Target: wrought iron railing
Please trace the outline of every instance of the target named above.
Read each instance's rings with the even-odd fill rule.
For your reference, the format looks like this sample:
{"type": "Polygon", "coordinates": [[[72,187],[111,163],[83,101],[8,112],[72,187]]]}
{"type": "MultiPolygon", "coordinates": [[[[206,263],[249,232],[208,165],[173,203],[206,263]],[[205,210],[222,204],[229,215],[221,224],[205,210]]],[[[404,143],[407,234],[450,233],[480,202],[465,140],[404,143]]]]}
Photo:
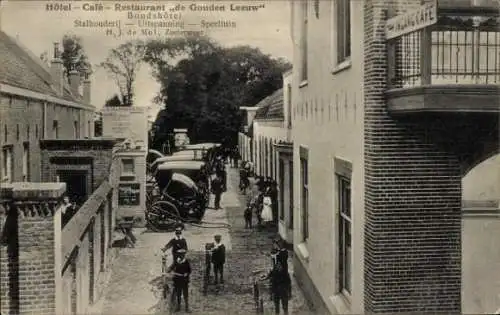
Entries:
{"type": "Polygon", "coordinates": [[[389,42],[389,88],[405,88],[433,84],[500,84],[500,26],[498,16],[493,17],[464,15],[454,16],[446,15],[439,18],[438,24],[425,29],[406,34],[389,42]]]}

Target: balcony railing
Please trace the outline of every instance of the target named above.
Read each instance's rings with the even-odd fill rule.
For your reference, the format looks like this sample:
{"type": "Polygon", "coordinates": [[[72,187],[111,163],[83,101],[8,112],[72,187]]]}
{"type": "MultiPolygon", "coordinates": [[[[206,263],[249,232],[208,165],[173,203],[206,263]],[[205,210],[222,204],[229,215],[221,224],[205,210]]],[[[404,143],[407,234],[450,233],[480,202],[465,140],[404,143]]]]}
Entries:
{"type": "Polygon", "coordinates": [[[437,23],[430,27],[404,35],[389,41],[389,88],[408,88],[426,85],[441,85],[500,84],[500,25],[497,11],[487,12],[441,12],[437,23]]]}

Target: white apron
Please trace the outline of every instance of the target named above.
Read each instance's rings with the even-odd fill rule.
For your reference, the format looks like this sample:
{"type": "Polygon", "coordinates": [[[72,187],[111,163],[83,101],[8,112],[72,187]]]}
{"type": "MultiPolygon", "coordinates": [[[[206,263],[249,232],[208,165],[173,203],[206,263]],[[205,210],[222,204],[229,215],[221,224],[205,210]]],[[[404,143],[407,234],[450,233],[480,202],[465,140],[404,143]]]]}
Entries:
{"type": "Polygon", "coordinates": [[[266,196],[263,200],[263,209],[261,215],[261,217],[264,222],[268,222],[273,221],[273,217],[271,205],[272,205],[271,198],[266,196]]]}

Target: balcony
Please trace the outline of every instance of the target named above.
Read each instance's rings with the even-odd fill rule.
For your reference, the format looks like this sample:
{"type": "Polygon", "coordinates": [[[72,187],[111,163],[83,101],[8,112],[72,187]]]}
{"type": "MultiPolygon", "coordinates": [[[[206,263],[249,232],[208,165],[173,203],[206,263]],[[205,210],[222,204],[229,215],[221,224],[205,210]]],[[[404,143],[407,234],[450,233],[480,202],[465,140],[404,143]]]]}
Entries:
{"type": "Polygon", "coordinates": [[[389,112],[395,114],[422,112],[453,112],[500,113],[500,23],[498,7],[447,6],[440,3],[437,10],[438,18],[435,24],[393,39],[388,40],[388,89],[386,93],[389,112]]]}

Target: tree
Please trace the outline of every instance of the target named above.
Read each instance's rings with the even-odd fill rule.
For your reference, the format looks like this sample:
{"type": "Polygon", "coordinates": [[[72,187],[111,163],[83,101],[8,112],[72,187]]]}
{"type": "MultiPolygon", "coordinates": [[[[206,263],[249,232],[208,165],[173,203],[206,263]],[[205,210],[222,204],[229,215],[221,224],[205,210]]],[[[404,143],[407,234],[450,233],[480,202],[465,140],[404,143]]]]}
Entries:
{"type": "Polygon", "coordinates": [[[104,107],[112,107],[123,106],[122,102],[119,97],[119,96],[115,94],[112,98],[109,99],[105,102],[104,107]]]}
{"type": "Polygon", "coordinates": [[[69,81],[69,73],[73,68],[80,72],[87,71],[92,72],[92,67],[89,61],[88,62],[88,57],[83,47],[81,38],[75,35],[65,34],[62,41],[63,49],[61,56],[63,63],[64,69],[64,73],[69,81]]]}
{"type": "Polygon", "coordinates": [[[159,99],[163,100],[165,107],[159,112],[155,123],[158,127],[153,143],[158,144],[167,139],[173,128],[188,128],[190,137],[193,141],[223,142],[226,138],[234,145],[237,140],[237,133],[240,127],[239,106],[255,106],[260,100],[282,87],[282,73],[292,66],[283,59],[275,59],[262,53],[259,49],[247,46],[240,46],[229,48],[222,47],[210,39],[201,37],[178,40],[170,40],[149,42],[145,60],[153,66],[155,76],[162,86],[159,99]],[[173,64],[174,59],[179,62],[173,64]]]}
{"type": "Polygon", "coordinates": [[[145,44],[141,41],[138,40],[134,41],[130,41],[119,46],[110,51],[106,60],[99,65],[106,70],[115,81],[119,89],[121,96],[123,105],[128,106],[132,106],[133,100],[133,86],[137,73],[144,58],[145,50],[145,44]]]}

